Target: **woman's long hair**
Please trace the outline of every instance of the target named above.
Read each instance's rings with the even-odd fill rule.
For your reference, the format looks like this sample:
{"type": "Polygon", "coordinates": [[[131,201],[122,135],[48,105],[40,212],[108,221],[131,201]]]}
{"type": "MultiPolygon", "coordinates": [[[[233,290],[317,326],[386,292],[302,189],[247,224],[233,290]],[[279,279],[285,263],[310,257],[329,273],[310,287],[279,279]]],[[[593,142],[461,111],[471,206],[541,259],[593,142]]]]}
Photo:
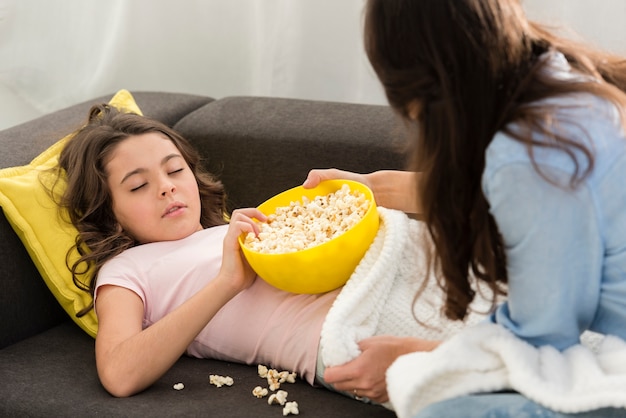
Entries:
{"type": "MultiPolygon", "coordinates": [[[[178,149],[196,178],[199,189],[201,204],[201,225],[205,228],[225,223],[226,200],[223,185],[202,167],[198,153],[189,143],[175,131],[158,121],[132,113],[124,113],[106,104],[93,106],[89,113],[87,124],[76,132],[66,145],[60,154],[57,174],[66,177],[67,187],[58,200],[58,204],[78,231],[75,244],[68,253],[67,260],[75,285],[94,296],[97,275],[103,264],[125,250],[139,244],[133,238],[120,228],[113,211],[111,194],[107,184],[107,174],[105,166],[117,145],[131,136],[155,132],[166,136],[178,149]],[[77,253],[78,257],[71,257],[77,253]]],[[[88,312],[93,306],[93,302],[76,315],[80,317],[88,312]]]]}
{"type": "Polygon", "coordinates": [[[531,157],[533,146],[553,147],[569,155],[576,166],[570,184],[575,186],[593,170],[593,154],[584,145],[559,135],[557,129],[551,129],[550,104],[536,104],[544,98],[576,92],[596,94],[616,104],[624,121],[626,77],[626,61],[554,35],[544,28],[526,19],[519,0],[368,0],[365,12],[364,38],[367,55],[382,84],[391,107],[400,114],[413,130],[411,169],[422,172],[422,183],[418,193],[425,220],[436,249],[429,259],[438,273],[439,284],[446,294],[444,312],[450,319],[464,319],[474,295],[470,279],[472,275],[488,284],[496,296],[504,293],[507,280],[506,260],[502,240],[481,188],[481,178],[485,165],[485,150],[496,133],[502,130],[528,146],[531,157]],[[545,59],[553,51],[562,52],[574,71],[587,76],[585,80],[567,81],[550,78],[545,59]],[[531,131],[543,132],[550,141],[540,142],[530,136],[531,131]],[[410,119],[416,104],[421,110],[417,121],[410,119]],[[508,130],[512,121],[523,129],[508,130]]]}

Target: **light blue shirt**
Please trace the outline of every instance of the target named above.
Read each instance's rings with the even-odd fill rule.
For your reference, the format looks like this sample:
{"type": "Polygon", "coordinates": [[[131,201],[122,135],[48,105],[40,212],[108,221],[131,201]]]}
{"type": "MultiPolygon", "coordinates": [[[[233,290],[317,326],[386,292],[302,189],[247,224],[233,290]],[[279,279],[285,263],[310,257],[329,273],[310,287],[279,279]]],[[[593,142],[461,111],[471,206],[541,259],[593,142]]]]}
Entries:
{"type": "MultiPolygon", "coordinates": [[[[491,315],[491,320],[506,327],[519,337],[536,346],[547,344],[563,349],[579,342],[580,335],[585,329],[626,338],[626,141],[617,110],[612,104],[588,94],[576,94],[567,98],[549,99],[560,106],[555,115],[555,126],[563,136],[590,146],[595,158],[592,173],[574,189],[569,188],[569,180],[574,170],[574,163],[564,152],[548,148],[534,148],[535,159],[544,174],[562,186],[556,186],[546,181],[532,165],[526,146],[501,132],[496,135],[486,151],[486,165],[482,180],[482,187],[504,242],[508,269],[508,299],[491,315]]],[[[552,69],[558,77],[570,77],[569,67],[562,56],[556,55],[552,69]]],[[[581,171],[586,168],[586,159],[580,155],[581,171]]]]}

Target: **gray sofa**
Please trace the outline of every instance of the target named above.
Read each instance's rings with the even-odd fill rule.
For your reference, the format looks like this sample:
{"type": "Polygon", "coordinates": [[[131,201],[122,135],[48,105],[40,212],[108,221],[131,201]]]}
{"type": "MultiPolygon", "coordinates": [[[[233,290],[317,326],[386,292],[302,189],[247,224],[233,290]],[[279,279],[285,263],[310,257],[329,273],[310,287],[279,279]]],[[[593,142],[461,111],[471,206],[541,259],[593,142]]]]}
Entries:
{"type": "MultiPolygon", "coordinates": [[[[251,389],[259,384],[256,367],[218,361],[181,358],[170,371],[146,391],[129,398],[113,398],[100,386],[95,369],[94,341],[71,320],[52,296],[21,243],[4,216],[0,215],[0,375],[0,416],[22,417],[85,416],[155,416],[280,417],[282,410],[252,396],[251,389]],[[230,375],[236,381],[232,387],[219,389],[208,383],[208,374],[230,375]],[[172,384],[183,381],[185,390],[173,391],[172,384]]],[[[396,120],[389,107],[260,97],[232,97],[215,100],[209,97],[185,94],[150,92],[132,92],[143,113],[171,125],[192,142],[205,157],[207,168],[220,176],[226,187],[232,208],[257,205],[270,196],[301,183],[311,167],[338,167],[359,172],[400,168],[404,165],[404,157],[398,145],[396,120]]],[[[55,112],[24,124],[0,132],[0,168],[24,165],[58,139],[81,125],[91,104],[109,101],[110,95],[55,112]]],[[[336,393],[299,381],[289,387],[289,398],[298,400],[301,417],[391,417],[396,415],[381,406],[367,405],[336,393]]]]}

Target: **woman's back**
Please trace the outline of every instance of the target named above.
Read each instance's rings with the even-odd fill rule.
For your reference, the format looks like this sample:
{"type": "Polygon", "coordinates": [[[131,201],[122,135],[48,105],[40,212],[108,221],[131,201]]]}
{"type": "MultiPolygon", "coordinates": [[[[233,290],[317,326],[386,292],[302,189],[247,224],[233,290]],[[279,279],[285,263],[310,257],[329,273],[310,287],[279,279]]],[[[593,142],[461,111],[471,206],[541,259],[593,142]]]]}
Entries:
{"type": "MultiPolygon", "coordinates": [[[[538,345],[548,343],[562,349],[578,342],[578,335],[586,329],[626,337],[626,273],[626,186],[626,140],[617,109],[613,104],[589,94],[577,93],[566,97],[550,98],[548,102],[555,105],[552,129],[564,137],[587,146],[594,156],[593,171],[574,189],[570,189],[570,180],[576,168],[573,160],[566,152],[550,147],[534,147],[532,156],[539,171],[535,167],[525,145],[503,133],[497,134],[487,149],[485,170],[482,185],[492,214],[496,220],[506,248],[510,289],[508,302],[497,309],[495,319],[532,343],[538,345]]],[[[568,65],[557,54],[555,74],[564,77],[567,73],[568,65]]],[[[589,163],[581,153],[577,153],[580,171],[584,172],[589,163]]],[[[535,133],[535,139],[549,142],[550,138],[535,133]]]]}

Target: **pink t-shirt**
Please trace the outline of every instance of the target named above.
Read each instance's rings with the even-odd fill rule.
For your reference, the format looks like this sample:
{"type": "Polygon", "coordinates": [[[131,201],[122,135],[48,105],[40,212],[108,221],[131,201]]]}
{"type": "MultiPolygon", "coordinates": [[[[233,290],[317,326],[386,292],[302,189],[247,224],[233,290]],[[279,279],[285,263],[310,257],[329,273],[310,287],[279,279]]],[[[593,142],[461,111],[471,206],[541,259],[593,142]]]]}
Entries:
{"type": "MultiPolygon", "coordinates": [[[[271,286],[258,277],[251,287],[240,293],[223,307],[187,348],[187,354],[194,357],[209,358],[252,364],[262,364],[281,370],[295,371],[312,385],[314,380],[319,338],[324,319],[339,290],[319,295],[304,295],[285,292],[271,286]]],[[[96,308],[98,288],[103,285],[116,285],[132,290],[142,299],[144,306],[143,328],[152,325],[187,300],[209,282],[218,274],[221,264],[223,238],[229,226],[225,225],[202,230],[182,240],[151,243],[131,248],[106,263],[99,272],[96,291],[96,308]]]]}

